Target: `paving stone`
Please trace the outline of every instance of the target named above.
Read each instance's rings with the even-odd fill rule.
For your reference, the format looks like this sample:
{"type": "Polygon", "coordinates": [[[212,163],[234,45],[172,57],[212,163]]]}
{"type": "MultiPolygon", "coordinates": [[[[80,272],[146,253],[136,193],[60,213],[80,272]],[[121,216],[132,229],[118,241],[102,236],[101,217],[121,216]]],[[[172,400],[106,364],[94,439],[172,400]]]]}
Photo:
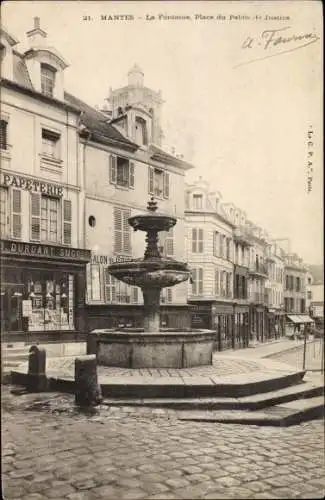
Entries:
{"type": "Polygon", "coordinates": [[[45,495],[49,498],[56,498],[61,499],[68,495],[69,494],[74,492],[75,491],[73,487],[67,484],[62,486],[45,490],[44,491],[44,495],[45,495]]]}
{"type": "Polygon", "coordinates": [[[173,479],[167,479],[165,483],[173,488],[179,488],[188,486],[190,484],[188,480],[181,478],[177,478],[173,479]]]}
{"type": "Polygon", "coordinates": [[[253,481],[251,482],[245,483],[245,487],[249,489],[250,491],[255,492],[263,492],[272,488],[271,487],[269,484],[263,482],[257,481],[253,481]]]}

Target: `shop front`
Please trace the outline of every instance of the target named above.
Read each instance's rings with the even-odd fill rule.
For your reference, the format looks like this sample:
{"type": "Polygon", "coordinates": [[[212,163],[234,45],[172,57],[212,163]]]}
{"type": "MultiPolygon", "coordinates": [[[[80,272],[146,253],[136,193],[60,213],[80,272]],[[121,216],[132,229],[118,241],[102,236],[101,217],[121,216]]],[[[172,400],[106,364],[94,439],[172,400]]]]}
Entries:
{"type": "Polygon", "coordinates": [[[85,315],[85,283],[86,265],[90,258],[90,251],[68,247],[1,240],[1,324],[2,340],[7,341],[22,340],[26,341],[45,340],[79,339],[87,332],[87,323],[85,315]]]}

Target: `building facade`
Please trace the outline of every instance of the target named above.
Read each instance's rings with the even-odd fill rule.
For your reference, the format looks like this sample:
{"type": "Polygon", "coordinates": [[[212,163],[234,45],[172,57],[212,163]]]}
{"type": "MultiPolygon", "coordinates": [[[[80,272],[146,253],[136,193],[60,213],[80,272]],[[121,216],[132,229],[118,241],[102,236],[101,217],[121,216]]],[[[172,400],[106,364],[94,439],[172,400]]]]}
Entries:
{"type": "MultiPolygon", "coordinates": [[[[160,146],[161,131],[159,118],[161,99],[159,95],[143,86],[143,72],[136,66],[128,73],[128,85],[113,92],[109,100],[112,109],[97,110],[71,96],[65,98],[82,110],[80,140],[80,157],[83,165],[85,188],[84,223],[84,245],[91,250],[91,261],[87,268],[87,308],[89,329],[126,326],[141,327],[143,297],[140,289],[125,284],[111,276],[106,269],[111,262],[143,257],[145,248],[145,233],[132,231],[127,221],[129,217],[146,211],[148,200],[153,196],[157,202],[159,212],[176,218],[178,224],[167,233],[159,233],[160,252],[167,257],[184,260],[184,197],[179,194],[184,192],[185,173],[192,166],[181,159],[167,153],[160,146]]],[[[189,327],[186,282],[171,288],[163,289],[161,296],[161,326],[183,328],[189,327]]]]}
{"type": "Polygon", "coordinates": [[[268,278],[265,284],[266,289],[267,311],[267,330],[270,336],[277,338],[285,334],[284,295],[284,253],[283,251],[276,242],[271,242],[266,249],[265,260],[268,272],[268,278]]]}
{"type": "Polygon", "coordinates": [[[308,313],[310,312],[306,310],[307,282],[307,267],[299,256],[293,253],[288,253],[285,257],[285,264],[284,271],[285,275],[284,290],[284,306],[286,314],[286,335],[294,335],[303,331],[305,325],[313,322],[308,313]]]}
{"type": "Polygon", "coordinates": [[[82,189],[82,177],[78,160],[78,131],[80,112],[77,108],[67,103],[64,98],[64,71],[68,64],[58,52],[46,44],[46,33],[40,28],[39,19],[35,17],[33,29],[27,33],[29,48],[24,53],[17,50],[18,41],[5,30],[1,30],[2,81],[1,86],[1,312],[2,339],[15,339],[72,338],[85,331],[84,298],[86,264],[90,259],[90,254],[83,245],[81,215],[83,210],[82,189]]]}
{"type": "Polygon", "coordinates": [[[239,285],[235,278],[235,269],[234,265],[236,250],[233,237],[234,223],[229,220],[223,206],[221,194],[217,192],[210,192],[209,184],[200,178],[196,183],[186,185],[185,193],[186,207],[186,226],[187,260],[192,272],[192,279],[189,285],[189,303],[191,307],[192,321],[192,328],[209,328],[216,331],[216,349],[221,349],[238,347],[247,345],[248,307],[244,311],[241,307],[240,299],[234,298],[234,292],[238,293],[239,285]]]}

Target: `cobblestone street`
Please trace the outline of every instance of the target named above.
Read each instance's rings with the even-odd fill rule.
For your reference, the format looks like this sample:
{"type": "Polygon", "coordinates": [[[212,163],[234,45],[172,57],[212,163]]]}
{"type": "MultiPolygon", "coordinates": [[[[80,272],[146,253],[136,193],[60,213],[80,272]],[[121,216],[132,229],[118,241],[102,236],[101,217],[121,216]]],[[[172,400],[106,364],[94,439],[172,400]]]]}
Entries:
{"type": "Polygon", "coordinates": [[[67,499],[169,499],[204,498],[209,499],[268,498],[323,498],[325,493],[324,466],[324,422],[319,420],[287,428],[261,427],[178,421],[175,411],[143,408],[102,408],[93,416],[78,414],[72,410],[73,396],[51,394],[41,395],[11,395],[9,385],[3,388],[2,436],[3,456],[2,466],[5,499],[34,500],[50,498],[67,499]],[[38,409],[35,400],[43,400],[42,409],[38,409]]]}

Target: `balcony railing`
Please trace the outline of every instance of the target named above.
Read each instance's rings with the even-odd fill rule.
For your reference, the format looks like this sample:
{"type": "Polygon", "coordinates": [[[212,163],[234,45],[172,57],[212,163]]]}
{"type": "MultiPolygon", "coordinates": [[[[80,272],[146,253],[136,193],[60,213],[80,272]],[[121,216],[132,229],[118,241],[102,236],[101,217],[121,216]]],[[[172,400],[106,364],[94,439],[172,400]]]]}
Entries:
{"type": "Polygon", "coordinates": [[[266,277],[268,277],[268,270],[266,265],[264,264],[250,264],[249,267],[249,273],[252,275],[256,275],[266,277]]]}

